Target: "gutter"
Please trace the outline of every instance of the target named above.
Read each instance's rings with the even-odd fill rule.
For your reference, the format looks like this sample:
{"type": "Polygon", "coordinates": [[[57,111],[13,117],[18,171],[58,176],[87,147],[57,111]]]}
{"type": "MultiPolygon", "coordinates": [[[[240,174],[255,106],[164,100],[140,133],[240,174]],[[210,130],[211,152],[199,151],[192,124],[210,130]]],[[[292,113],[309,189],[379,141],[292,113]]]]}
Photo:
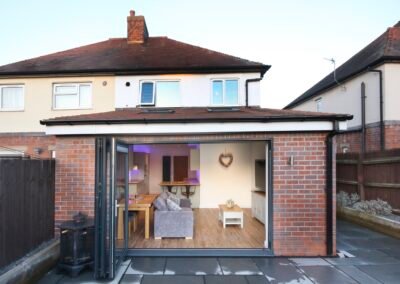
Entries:
{"type": "Polygon", "coordinates": [[[327,255],[329,256],[333,255],[333,216],[334,218],[333,209],[333,161],[332,159],[334,151],[333,150],[333,140],[334,136],[338,133],[339,126],[337,121],[332,121],[333,126],[333,130],[327,135],[326,142],[327,149],[326,152],[326,241],[327,255]]]}
{"type": "Polygon", "coordinates": [[[379,75],[379,97],[380,103],[379,107],[380,115],[380,148],[382,151],[385,150],[385,131],[384,127],[383,108],[383,79],[382,72],[381,70],[371,69],[372,70],[368,70],[368,72],[378,73],[379,75]]]}
{"type": "Polygon", "coordinates": [[[257,117],[235,118],[209,118],[205,119],[199,118],[187,118],[179,119],[175,118],[169,119],[160,119],[119,119],[114,120],[110,119],[92,120],[75,120],[71,121],[65,120],[41,120],[39,124],[48,126],[55,125],[74,125],[109,124],[107,125],[116,124],[126,124],[159,123],[198,123],[209,122],[213,123],[230,122],[288,122],[295,121],[299,122],[310,121],[344,121],[352,119],[354,117],[351,115],[334,115],[330,116],[315,116],[293,117],[285,116],[287,117],[257,117]]]}
{"type": "Polygon", "coordinates": [[[0,71],[0,78],[29,77],[65,76],[99,75],[148,75],[171,74],[195,74],[218,73],[227,73],[260,72],[262,77],[271,67],[270,65],[259,64],[261,65],[235,66],[221,66],[223,67],[215,66],[191,67],[152,68],[120,69],[107,68],[99,69],[73,70],[55,70],[33,71],[16,71],[14,72],[0,71]]]}

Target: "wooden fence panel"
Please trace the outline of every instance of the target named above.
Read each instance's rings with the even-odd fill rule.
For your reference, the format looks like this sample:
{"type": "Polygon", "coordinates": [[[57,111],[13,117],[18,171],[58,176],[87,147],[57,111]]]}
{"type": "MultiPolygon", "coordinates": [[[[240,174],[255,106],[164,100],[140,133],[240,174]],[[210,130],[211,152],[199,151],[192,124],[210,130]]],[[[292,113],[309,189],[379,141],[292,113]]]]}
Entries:
{"type": "Polygon", "coordinates": [[[51,240],[54,236],[54,212],[55,182],[55,160],[8,159],[0,159],[0,268],[5,266],[20,258],[39,245],[46,241],[51,240]]]}
{"type": "Polygon", "coordinates": [[[376,199],[379,198],[386,201],[396,209],[400,209],[400,149],[366,153],[363,158],[358,154],[351,153],[351,154],[342,153],[337,155],[337,191],[344,191],[349,193],[358,192],[361,196],[363,190],[366,200],[376,199]]]}

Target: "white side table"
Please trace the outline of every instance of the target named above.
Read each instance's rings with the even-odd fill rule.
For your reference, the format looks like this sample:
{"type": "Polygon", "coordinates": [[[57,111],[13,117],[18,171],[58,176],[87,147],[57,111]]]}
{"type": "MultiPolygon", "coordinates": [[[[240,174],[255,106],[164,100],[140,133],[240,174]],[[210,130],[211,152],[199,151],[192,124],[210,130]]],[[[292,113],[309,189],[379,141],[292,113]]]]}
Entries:
{"type": "Polygon", "coordinates": [[[219,219],[223,224],[223,228],[226,228],[226,225],[240,225],[242,229],[243,227],[243,210],[237,205],[236,204],[233,208],[229,208],[225,205],[219,205],[219,219]]]}

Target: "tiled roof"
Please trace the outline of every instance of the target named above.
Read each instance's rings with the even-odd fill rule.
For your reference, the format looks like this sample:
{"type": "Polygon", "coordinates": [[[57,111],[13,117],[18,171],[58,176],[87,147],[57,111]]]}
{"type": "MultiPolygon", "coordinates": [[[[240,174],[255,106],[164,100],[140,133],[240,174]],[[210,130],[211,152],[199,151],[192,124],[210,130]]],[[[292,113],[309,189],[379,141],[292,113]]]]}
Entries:
{"type": "MultiPolygon", "coordinates": [[[[376,66],[381,63],[387,61],[400,61],[400,21],[392,27],[387,29],[384,33],[363,49],[352,57],[338,68],[336,71],[336,77],[338,82],[342,82],[357,74],[358,74],[376,66]]],[[[336,85],[333,72],[332,72],[308,90],[285,107],[285,109],[289,109],[311,98],[336,85]]]]}
{"type": "Polygon", "coordinates": [[[108,112],[69,116],[59,117],[50,119],[42,120],[40,124],[48,125],[83,124],[107,124],[130,123],[174,123],[197,122],[257,122],[261,121],[265,122],[282,121],[322,121],[347,120],[353,117],[350,115],[334,114],[310,112],[287,110],[270,109],[254,107],[215,108],[200,107],[181,107],[177,108],[141,108],[119,109],[108,112]]]}
{"type": "Polygon", "coordinates": [[[174,72],[190,73],[231,72],[260,72],[264,74],[270,66],[199,47],[184,43],[165,37],[150,37],[143,43],[129,45],[126,38],[111,39],[104,41],[64,51],[6,65],[0,67],[0,76],[21,75],[91,73],[134,74],[156,74],[174,72]]]}

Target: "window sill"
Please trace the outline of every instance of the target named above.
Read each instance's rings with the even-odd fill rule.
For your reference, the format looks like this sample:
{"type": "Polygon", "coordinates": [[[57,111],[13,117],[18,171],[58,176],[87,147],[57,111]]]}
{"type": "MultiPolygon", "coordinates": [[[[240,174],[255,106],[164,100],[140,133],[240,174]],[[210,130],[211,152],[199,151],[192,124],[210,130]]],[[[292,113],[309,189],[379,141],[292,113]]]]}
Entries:
{"type": "Polygon", "coordinates": [[[52,111],[65,111],[80,110],[93,110],[93,107],[88,107],[90,108],[52,108],[52,111]]]}
{"type": "Polygon", "coordinates": [[[26,110],[24,109],[0,109],[0,112],[23,112],[26,110]]]}

